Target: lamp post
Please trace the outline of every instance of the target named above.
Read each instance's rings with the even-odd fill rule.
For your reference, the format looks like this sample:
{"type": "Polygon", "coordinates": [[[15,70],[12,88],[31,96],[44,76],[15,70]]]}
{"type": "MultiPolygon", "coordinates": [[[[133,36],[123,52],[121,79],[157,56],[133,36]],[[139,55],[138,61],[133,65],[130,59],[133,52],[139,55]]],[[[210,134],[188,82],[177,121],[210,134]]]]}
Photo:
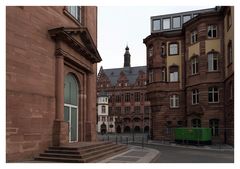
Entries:
{"type": "Polygon", "coordinates": [[[132,131],[133,143],[134,141],[134,112],[132,112],[132,131]]]}

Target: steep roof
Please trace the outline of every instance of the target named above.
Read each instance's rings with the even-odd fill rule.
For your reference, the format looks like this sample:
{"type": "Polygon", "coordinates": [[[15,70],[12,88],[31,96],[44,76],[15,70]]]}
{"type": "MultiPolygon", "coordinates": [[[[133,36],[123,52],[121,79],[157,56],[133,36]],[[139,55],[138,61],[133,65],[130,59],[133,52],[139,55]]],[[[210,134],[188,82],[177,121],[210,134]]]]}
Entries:
{"type": "Polygon", "coordinates": [[[123,72],[127,78],[129,82],[129,84],[134,84],[139,75],[140,70],[141,71],[145,73],[146,73],[146,66],[138,66],[136,67],[129,67],[119,68],[107,69],[103,69],[103,73],[104,72],[107,77],[108,75],[109,80],[110,80],[112,85],[116,85],[118,80],[120,76],[120,73],[123,72]]]}

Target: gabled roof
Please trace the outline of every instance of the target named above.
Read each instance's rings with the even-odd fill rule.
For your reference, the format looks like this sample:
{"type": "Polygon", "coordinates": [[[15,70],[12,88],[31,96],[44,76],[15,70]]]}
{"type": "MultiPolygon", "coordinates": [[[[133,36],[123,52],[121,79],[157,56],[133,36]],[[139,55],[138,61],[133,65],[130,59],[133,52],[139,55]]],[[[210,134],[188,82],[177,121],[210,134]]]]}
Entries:
{"type": "Polygon", "coordinates": [[[61,40],[65,42],[75,50],[82,55],[87,59],[94,63],[99,62],[102,60],[95,45],[87,28],[83,27],[72,28],[58,27],[60,28],[56,28],[49,30],[48,31],[51,37],[56,40],[61,40]],[[80,38],[83,43],[83,44],[74,37],[74,35],[79,35],[80,38]]]}
{"type": "Polygon", "coordinates": [[[102,70],[107,77],[108,75],[109,80],[110,80],[112,85],[116,85],[122,71],[124,73],[127,78],[129,82],[129,84],[134,84],[139,75],[139,72],[142,71],[145,73],[146,73],[146,66],[139,66],[137,67],[128,67],[120,68],[106,69],[102,69],[102,70]]]}

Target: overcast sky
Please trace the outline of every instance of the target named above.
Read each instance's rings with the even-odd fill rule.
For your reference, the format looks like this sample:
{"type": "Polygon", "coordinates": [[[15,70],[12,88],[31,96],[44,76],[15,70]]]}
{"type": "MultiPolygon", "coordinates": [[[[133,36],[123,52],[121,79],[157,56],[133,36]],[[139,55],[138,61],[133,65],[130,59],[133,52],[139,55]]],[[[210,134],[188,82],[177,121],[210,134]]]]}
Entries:
{"type": "Polygon", "coordinates": [[[127,43],[130,49],[131,59],[131,66],[141,66],[146,65],[146,48],[144,43],[143,45],[143,39],[150,35],[150,17],[153,16],[167,14],[182,12],[201,9],[212,8],[216,6],[159,6],[155,7],[133,6],[98,6],[98,49],[100,54],[102,58],[102,62],[98,63],[98,70],[102,65],[104,69],[109,68],[118,68],[123,67],[124,57],[123,57],[125,50],[127,43]]]}

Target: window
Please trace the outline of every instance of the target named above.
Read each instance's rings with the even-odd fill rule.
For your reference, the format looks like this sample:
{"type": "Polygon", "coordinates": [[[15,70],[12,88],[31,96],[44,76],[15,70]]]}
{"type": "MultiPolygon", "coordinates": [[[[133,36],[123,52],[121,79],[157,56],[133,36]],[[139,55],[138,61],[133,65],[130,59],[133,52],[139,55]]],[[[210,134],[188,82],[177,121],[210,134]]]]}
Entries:
{"type": "Polygon", "coordinates": [[[149,83],[152,83],[153,81],[153,71],[151,71],[153,70],[149,71],[149,83]]]}
{"type": "Polygon", "coordinates": [[[104,106],[102,106],[102,113],[106,113],[106,107],[104,106]]]}
{"type": "Polygon", "coordinates": [[[208,27],[208,37],[211,38],[217,37],[217,26],[215,25],[211,25],[209,26],[208,27]]]}
{"type": "Polygon", "coordinates": [[[185,15],[187,16],[183,16],[183,23],[184,23],[190,20],[191,18],[191,16],[189,15],[185,15]]]}
{"type": "Polygon", "coordinates": [[[116,100],[117,103],[121,102],[121,95],[117,95],[115,96],[116,100]]]}
{"type": "Polygon", "coordinates": [[[163,29],[170,29],[170,18],[165,18],[167,19],[163,19],[163,29]]]}
{"type": "Polygon", "coordinates": [[[81,15],[80,17],[81,13],[80,11],[82,11],[79,9],[82,9],[78,6],[67,6],[67,11],[76,19],[80,22],[81,22],[81,15]]]}
{"type": "Polygon", "coordinates": [[[232,41],[230,40],[228,44],[228,51],[227,49],[228,54],[227,52],[228,58],[228,64],[231,64],[233,59],[232,54],[232,41]]]}
{"type": "Polygon", "coordinates": [[[130,107],[128,106],[129,107],[125,107],[125,114],[131,113],[130,112],[130,107]]]}
{"type": "Polygon", "coordinates": [[[148,101],[149,101],[149,97],[148,94],[145,94],[145,99],[143,100],[148,101]]]}
{"type": "Polygon", "coordinates": [[[130,102],[130,93],[126,93],[125,96],[125,102],[130,102]]]}
{"type": "Polygon", "coordinates": [[[151,47],[153,46],[149,47],[148,52],[148,56],[151,57],[153,56],[153,47],[151,47]]]}
{"type": "Polygon", "coordinates": [[[144,113],[147,113],[145,114],[149,113],[149,111],[150,107],[148,106],[144,106],[144,113]]]}
{"type": "Polygon", "coordinates": [[[197,57],[194,57],[191,61],[191,67],[192,75],[194,75],[198,73],[198,61],[197,57]]]}
{"type": "Polygon", "coordinates": [[[198,89],[194,89],[192,92],[192,104],[194,105],[199,103],[199,90],[198,89]]]}
{"type": "Polygon", "coordinates": [[[134,112],[137,114],[141,113],[140,112],[140,106],[135,106],[134,108],[134,112]]]}
{"type": "Polygon", "coordinates": [[[107,117],[102,117],[102,121],[105,122],[106,118],[107,117]]]}
{"type": "Polygon", "coordinates": [[[210,87],[208,90],[208,102],[213,103],[218,103],[219,101],[219,91],[217,87],[210,87]]]}
{"type": "Polygon", "coordinates": [[[209,53],[208,56],[208,71],[217,71],[218,69],[218,54],[216,53],[209,53]]]}
{"type": "Polygon", "coordinates": [[[170,44],[169,45],[169,55],[178,55],[178,43],[172,43],[170,44]]]}
{"type": "Polygon", "coordinates": [[[178,80],[178,66],[171,66],[170,69],[170,82],[177,82],[178,80]]]}
{"type": "Polygon", "coordinates": [[[160,30],[160,22],[161,24],[160,19],[155,19],[157,20],[153,20],[153,31],[155,31],[160,30]]]}
{"type": "Polygon", "coordinates": [[[116,113],[119,114],[121,113],[121,107],[116,107],[115,110],[116,113]]]}
{"type": "Polygon", "coordinates": [[[163,43],[161,45],[161,54],[162,58],[164,56],[166,56],[166,45],[167,44],[163,43]]]}
{"type": "Polygon", "coordinates": [[[217,119],[210,119],[209,122],[209,126],[212,130],[212,136],[218,136],[219,134],[219,120],[217,119]]]}
{"type": "Polygon", "coordinates": [[[191,44],[196,43],[198,40],[198,36],[197,31],[193,31],[192,33],[191,31],[191,44]]]}
{"type": "Polygon", "coordinates": [[[170,108],[178,108],[179,106],[179,96],[177,95],[173,95],[171,96],[170,97],[170,108]]]}
{"type": "Polygon", "coordinates": [[[112,112],[112,107],[109,107],[109,114],[113,113],[112,112]]]}
{"type": "Polygon", "coordinates": [[[191,123],[192,121],[192,127],[201,127],[201,120],[199,119],[192,119],[191,123]]]}
{"type": "Polygon", "coordinates": [[[180,28],[181,26],[181,17],[173,17],[173,28],[180,28]]]}
{"type": "Polygon", "coordinates": [[[139,102],[140,100],[140,92],[136,92],[134,93],[135,101],[135,102],[139,102]]]}

